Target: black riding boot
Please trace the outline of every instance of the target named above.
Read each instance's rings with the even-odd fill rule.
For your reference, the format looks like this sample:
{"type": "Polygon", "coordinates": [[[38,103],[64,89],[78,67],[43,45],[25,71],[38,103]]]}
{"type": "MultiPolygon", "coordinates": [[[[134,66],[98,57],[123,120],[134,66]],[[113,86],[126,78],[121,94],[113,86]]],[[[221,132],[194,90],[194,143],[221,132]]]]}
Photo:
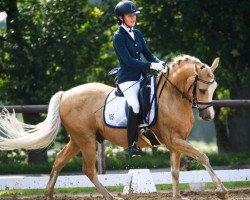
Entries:
{"type": "Polygon", "coordinates": [[[127,130],[128,144],[128,152],[131,157],[140,156],[141,156],[142,153],[140,149],[136,146],[135,141],[137,141],[138,135],[138,129],[137,114],[134,113],[132,107],[129,107],[128,120],[127,130]]]}

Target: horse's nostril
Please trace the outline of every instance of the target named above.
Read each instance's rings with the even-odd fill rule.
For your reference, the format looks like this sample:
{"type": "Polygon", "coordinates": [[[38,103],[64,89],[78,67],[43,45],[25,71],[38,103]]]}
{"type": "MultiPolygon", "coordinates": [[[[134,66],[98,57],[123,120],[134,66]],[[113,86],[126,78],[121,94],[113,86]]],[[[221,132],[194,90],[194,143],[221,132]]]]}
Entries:
{"type": "Polygon", "coordinates": [[[202,119],[203,120],[210,121],[212,119],[211,115],[204,111],[200,112],[199,111],[199,115],[202,119]]]}
{"type": "Polygon", "coordinates": [[[211,117],[207,115],[207,117],[206,115],[203,119],[207,121],[210,121],[211,119],[211,117]]]}

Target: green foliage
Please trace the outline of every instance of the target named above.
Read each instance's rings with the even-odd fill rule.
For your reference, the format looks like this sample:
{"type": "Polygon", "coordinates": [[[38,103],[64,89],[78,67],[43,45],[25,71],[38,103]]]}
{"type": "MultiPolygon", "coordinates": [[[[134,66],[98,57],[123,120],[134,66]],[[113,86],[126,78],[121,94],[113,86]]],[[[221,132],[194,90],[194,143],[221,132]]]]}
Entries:
{"type": "Polygon", "coordinates": [[[248,165],[250,162],[250,153],[248,152],[243,152],[239,153],[226,153],[212,154],[208,154],[208,156],[212,165],[224,165],[231,166],[248,165]]]}
{"type": "MultiPolygon", "coordinates": [[[[146,153],[143,157],[139,158],[131,158],[127,156],[127,152],[120,153],[115,157],[106,157],[106,170],[124,170],[146,168],[154,169],[161,168],[170,168],[169,154],[167,153],[158,152],[158,153],[153,155],[146,153]]],[[[39,164],[28,164],[26,160],[24,162],[18,158],[17,160],[12,160],[12,162],[7,162],[2,159],[0,163],[0,174],[25,174],[46,173],[50,173],[53,165],[53,161],[48,162],[39,164]]],[[[207,155],[209,159],[212,166],[218,166],[237,167],[241,165],[250,165],[250,152],[244,152],[242,153],[226,153],[222,154],[212,153],[208,153],[207,155]]],[[[67,172],[82,173],[82,160],[81,156],[76,156],[70,160],[68,164],[63,168],[62,173],[67,172]]],[[[196,161],[186,156],[183,156],[182,163],[182,171],[204,169],[203,166],[196,161]],[[187,161],[184,165],[183,160],[187,161]]]]}
{"type": "Polygon", "coordinates": [[[122,156],[122,155],[115,157],[109,157],[106,162],[106,168],[110,170],[122,170],[127,169],[125,170],[131,169],[150,168],[164,168],[169,166],[170,165],[169,160],[166,154],[165,155],[159,156],[144,155],[143,157],[139,158],[131,158],[127,156],[122,156]],[[165,159],[162,158],[166,157],[165,158],[165,159]]]}
{"type": "MultiPolygon", "coordinates": [[[[94,4],[90,5],[87,0],[65,1],[58,0],[48,1],[23,1],[16,0],[12,1],[0,1],[0,11],[4,10],[8,13],[7,24],[8,25],[7,32],[0,39],[0,91],[1,101],[5,104],[47,104],[54,93],[60,90],[66,90],[72,87],[83,83],[95,81],[110,83],[113,82],[112,78],[106,76],[106,71],[116,65],[117,61],[111,56],[113,52],[110,39],[113,32],[110,27],[113,26],[113,17],[109,15],[105,15],[111,8],[111,2],[105,3],[100,7],[94,4]]],[[[59,141],[67,142],[67,134],[64,133],[64,137],[60,135],[59,141]]]]}
{"type": "Polygon", "coordinates": [[[25,152],[21,150],[14,150],[12,151],[0,151],[0,161],[1,165],[3,163],[9,164],[7,165],[14,163],[18,163],[27,161],[27,157],[25,152]]]}
{"type": "MultiPolygon", "coordinates": [[[[218,153],[220,154],[214,153],[208,153],[207,155],[212,166],[219,166],[236,167],[242,165],[248,165],[250,162],[250,156],[249,152],[243,152],[239,154],[237,153],[218,153]]],[[[181,169],[182,171],[186,171],[195,170],[204,169],[204,167],[194,159],[189,157],[185,155],[183,155],[181,161],[181,169]]]]}
{"type": "Polygon", "coordinates": [[[180,170],[183,171],[189,171],[194,170],[203,169],[203,166],[194,159],[185,155],[183,155],[181,159],[180,168],[181,166],[180,170]]]}
{"type": "Polygon", "coordinates": [[[0,86],[2,100],[7,103],[16,104],[43,104],[47,103],[53,93],[59,90],[65,90],[91,80],[105,80],[105,68],[111,68],[114,63],[112,57],[104,56],[109,52],[111,48],[109,44],[111,32],[107,31],[112,26],[110,17],[104,16],[105,11],[109,9],[108,3],[101,8],[94,5],[89,5],[87,0],[65,1],[56,0],[54,1],[20,1],[3,2],[0,3],[0,10],[5,10],[8,14],[8,30],[0,47],[1,51],[0,64],[1,78],[4,80],[0,86]]]}
{"type": "MultiPolygon", "coordinates": [[[[44,173],[48,173],[51,171],[53,164],[53,162],[47,162],[36,164],[30,164],[26,162],[17,162],[7,163],[3,162],[0,166],[0,174],[27,174],[44,173]]],[[[80,160],[73,160],[67,164],[63,169],[62,172],[81,172],[82,170],[82,165],[80,160]]]]}
{"type": "Polygon", "coordinates": [[[250,40],[249,35],[250,31],[247,27],[249,10],[247,8],[250,4],[248,0],[243,0],[239,2],[233,0],[227,1],[202,1],[195,0],[191,2],[187,1],[155,1],[151,0],[147,1],[137,1],[137,3],[143,12],[139,17],[140,27],[150,43],[158,53],[164,56],[172,52],[178,52],[185,53],[196,56],[206,63],[211,64],[212,60],[218,56],[221,58],[220,65],[221,66],[217,73],[220,85],[226,88],[233,89],[237,89],[240,85],[244,86],[249,85],[249,80],[250,72],[249,67],[250,59],[249,61],[250,48],[248,48],[250,40]]]}
{"type": "MultiPolygon", "coordinates": [[[[217,97],[219,100],[223,100],[230,99],[230,90],[228,89],[226,89],[222,87],[220,87],[219,89],[218,87],[216,94],[217,92],[217,97]]],[[[220,111],[219,120],[225,123],[230,112],[230,108],[226,108],[224,107],[220,109],[220,111]]]]}

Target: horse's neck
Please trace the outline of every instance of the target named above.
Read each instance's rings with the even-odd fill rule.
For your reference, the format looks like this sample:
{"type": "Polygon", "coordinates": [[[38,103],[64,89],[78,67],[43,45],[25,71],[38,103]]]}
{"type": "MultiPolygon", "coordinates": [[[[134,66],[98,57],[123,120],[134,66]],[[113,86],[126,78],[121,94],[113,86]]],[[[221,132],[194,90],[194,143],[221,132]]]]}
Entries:
{"type": "Polygon", "coordinates": [[[171,110],[173,111],[178,110],[181,112],[184,112],[184,114],[188,114],[192,113],[192,106],[189,101],[183,98],[181,94],[171,83],[175,85],[181,92],[185,92],[185,87],[187,83],[187,79],[193,75],[194,73],[193,69],[189,66],[188,65],[184,66],[180,66],[170,70],[169,75],[165,73],[163,77],[162,78],[158,77],[157,82],[161,81],[160,82],[158,88],[157,94],[159,99],[159,104],[165,106],[161,106],[160,110],[167,113],[171,110]],[[161,94],[160,95],[160,90],[162,90],[161,94]],[[169,81],[166,80],[167,77],[169,81]]]}
{"type": "Polygon", "coordinates": [[[184,87],[187,83],[188,78],[194,76],[194,67],[192,63],[186,63],[188,64],[184,64],[178,67],[175,67],[170,71],[169,78],[177,87],[183,90],[184,90],[184,87]]]}
{"type": "Polygon", "coordinates": [[[164,73],[161,81],[160,78],[160,76],[157,77],[157,84],[160,80],[159,87],[160,86],[163,85],[166,80],[167,78],[171,83],[170,83],[167,81],[164,87],[164,90],[168,90],[166,92],[174,93],[175,95],[179,96],[179,95],[178,91],[170,84],[172,83],[179,89],[184,92],[187,81],[189,77],[194,76],[194,69],[192,66],[192,64],[185,64],[187,65],[183,65],[176,67],[170,69],[169,74],[167,73],[169,72],[164,73]]]}

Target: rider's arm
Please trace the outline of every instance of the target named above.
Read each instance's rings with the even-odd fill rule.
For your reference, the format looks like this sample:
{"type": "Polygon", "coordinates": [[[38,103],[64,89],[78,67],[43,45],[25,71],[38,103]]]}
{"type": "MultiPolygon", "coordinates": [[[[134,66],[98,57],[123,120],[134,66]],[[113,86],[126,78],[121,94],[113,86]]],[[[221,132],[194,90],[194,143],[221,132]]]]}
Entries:
{"type": "Polygon", "coordinates": [[[144,57],[145,57],[147,61],[152,62],[158,62],[160,61],[157,57],[153,55],[151,51],[149,49],[143,37],[141,32],[139,30],[135,30],[135,33],[138,34],[139,37],[142,43],[142,53],[144,57]]]}
{"type": "MultiPolygon", "coordinates": [[[[131,56],[125,44],[125,39],[123,35],[119,34],[115,34],[113,40],[113,45],[118,56],[123,62],[126,66],[131,67],[138,67],[142,69],[142,70],[146,68],[147,69],[149,69],[151,63],[147,61],[142,61],[131,56]]],[[[133,48],[132,46],[131,48],[133,48]]]]}

